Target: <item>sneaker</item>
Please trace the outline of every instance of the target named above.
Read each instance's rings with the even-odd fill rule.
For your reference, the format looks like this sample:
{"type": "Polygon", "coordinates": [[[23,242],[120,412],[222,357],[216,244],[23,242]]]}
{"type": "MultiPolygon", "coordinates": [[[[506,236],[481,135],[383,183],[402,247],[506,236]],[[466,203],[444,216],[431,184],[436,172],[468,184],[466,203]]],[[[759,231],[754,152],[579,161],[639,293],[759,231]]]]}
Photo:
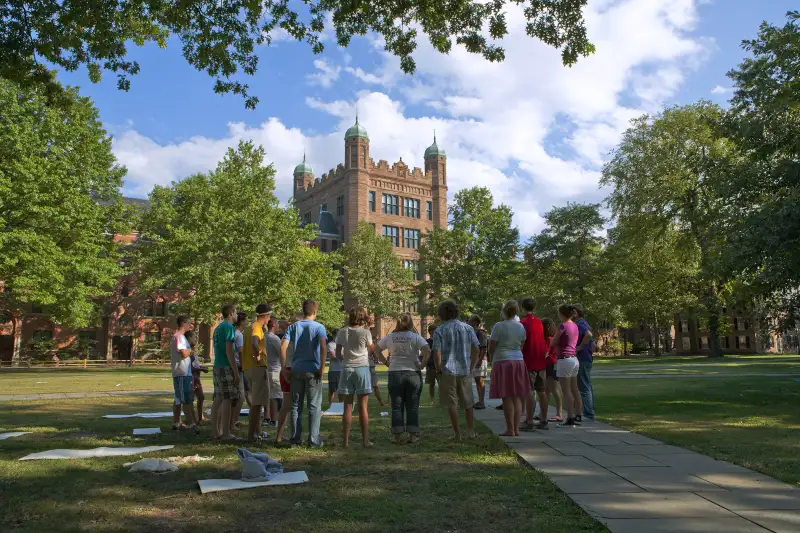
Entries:
{"type": "Polygon", "coordinates": [[[497,410],[503,410],[503,408],[502,404],[496,407],[494,408],[497,410]]]}
{"type": "Polygon", "coordinates": [[[548,422],[546,421],[542,421],[544,422],[540,422],[536,425],[536,429],[539,430],[549,430],[548,422]]]}
{"type": "Polygon", "coordinates": [[[484,409],[486,408],[485,404],[481,402],[478,402],[474,404],[473,409],[480,410],[484,409]]]}
{"type": "Polygon", "coordinates": [[[581,422],[582,424],[582,415],[577,415],[574,419],[575,422],[580,424],[581,422]]]}
{"type": "Polygon", "coordinates": [[[274,420],[270,420],[268,423],[269,426],[273,427],[277,427],[278,423],[278,422],[274,420]]]}
{"type": "Polygon", "coordinates": [[[534,421],[540,421],[541,419],[539,415],[535,415],[533,418],[534,421]]]}
{"type": "Polygon", "coordinates": [[[560,427],[575,427],[575,422],[574,418],[568,418],[567,420],[557,425],[560,427]]]}
{"type": "Polygon", "coordinates": [[[187,428],[187,433],[190,435],[197,435],[198,433],[198,429],[196,424],[193,424],[187,428]]]}
{"type": "Polygon", "coordinates": [[[409,439],[409,443],[412,444],[418,443],[420,439],[419,435],[417,434],[412,434],[409,439]]]}
{"type": "Polygon", "coordinates": [[[519,426],[519,431],[528,432],[530,432],[537,428],[536,427],[533,423],[529,423],[525,422],[519,426]]]}
{"type": "Polygon", "coordinates": [[[181,431],[186,430],[186,426],[183,424],[173,424],[172,428],[174,432],[175,431],[181,431]]]}

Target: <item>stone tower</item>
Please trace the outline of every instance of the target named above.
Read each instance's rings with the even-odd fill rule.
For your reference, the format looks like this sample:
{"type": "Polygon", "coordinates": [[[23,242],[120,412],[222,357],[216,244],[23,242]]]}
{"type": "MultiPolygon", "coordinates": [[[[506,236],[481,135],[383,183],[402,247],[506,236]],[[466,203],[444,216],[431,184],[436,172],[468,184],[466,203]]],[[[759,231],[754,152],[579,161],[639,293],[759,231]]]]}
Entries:
{"type": "Polygon", "coordinates": [[[447,213],[446,154],[444,150],[439,148],[437,143],[435,131],[434,133],[433,142],[425,151],[424,156],[426,174],[430,171],[432,188],[431,192],[432,200],[433,222],[439,227],[447,227],[447,213]]]}
{"type": "Polygon", "coordinates": [[[303,162],[296,166],[293,173],[294,177],[294,197],[297,198],[299,191],[303,191],[314,183],[313,169],[306,161],[306,156],[304,152],[303,162]]]}
{"type": "Polygon", "coordinates": [[[361,214],[366,214],[367,208],[367,197],[370,184],[369,161],[369,138],[366,129],[359,124],[358,116],[356,116],[355,124],[348,129],[345,134],[345,149],[344,160],[346,172],[346,180],[349,188],[347,214],[343,232],[346,241],[357,229],[361,214]]]}

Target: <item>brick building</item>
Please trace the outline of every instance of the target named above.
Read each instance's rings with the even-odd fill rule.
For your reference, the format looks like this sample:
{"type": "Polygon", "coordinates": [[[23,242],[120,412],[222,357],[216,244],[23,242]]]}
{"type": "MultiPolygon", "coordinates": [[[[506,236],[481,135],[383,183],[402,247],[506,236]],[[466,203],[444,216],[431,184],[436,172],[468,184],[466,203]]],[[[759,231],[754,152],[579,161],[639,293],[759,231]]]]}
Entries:
{"type": "MultiPolygon", "coordinates": [[[[375,161],[371,156],[368,132],[356,119],[355,124],[345,132],[343,162],[318,178],[305,160],[294,169],[294,201],[304,223],[316,222],[320,230],[314,244],[323,252],[334,251],[356,231],[360,220],[372,224],[376,232],[393,242],[396,254],[406,267],[415,271],[419,280],[423,275],[419,267],[418,247],[425,233],[437,227],[447,227],[447,168],[445,151],[439,148],[434,134],[433,144],[424,151],[424,168],[410,167],[401,159],[390,166],[387,160],[375,161]]],[[[380,319],[376,325],[380,334],[385,334],[393,324],[380,319]]],[[[426,320],[418,317],[417,328],[424,328],[426,320]]],[[[417,305],[410,302],[408,310],[415,313],[417,305]]]]}

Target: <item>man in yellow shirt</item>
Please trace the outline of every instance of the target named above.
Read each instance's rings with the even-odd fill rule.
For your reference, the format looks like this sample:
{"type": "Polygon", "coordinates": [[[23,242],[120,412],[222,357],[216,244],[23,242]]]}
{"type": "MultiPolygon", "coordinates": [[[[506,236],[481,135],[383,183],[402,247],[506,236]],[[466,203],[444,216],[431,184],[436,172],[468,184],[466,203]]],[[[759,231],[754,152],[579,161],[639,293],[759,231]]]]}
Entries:
{"type": "Polygon", "coordinates": [[[249,415],[248,440],[253,441],[263,439],[266,435],[261,432],[261,423],[262,417],[261,410],[262,406],[267,410],[270,400],[268,363],[264,329],[271,315],[271,307],[267,304],[259,304],[256,308],[257,319],[245,333],[243,351],[241,359],[242,367],[249,385],[251,396],[251,402],[249,415]]]}

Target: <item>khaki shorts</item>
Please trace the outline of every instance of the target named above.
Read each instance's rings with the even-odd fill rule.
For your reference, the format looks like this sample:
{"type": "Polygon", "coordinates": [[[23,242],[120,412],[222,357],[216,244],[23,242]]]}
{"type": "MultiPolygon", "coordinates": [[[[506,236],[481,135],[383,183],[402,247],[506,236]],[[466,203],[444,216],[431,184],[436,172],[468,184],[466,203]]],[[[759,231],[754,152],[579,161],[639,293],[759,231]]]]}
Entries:
{"type": "Polygon", "coordinates": [[[281,371],[269,371],[269,391],[270,399],[283,399],[283,393],[281,388],[280,377],[281,371]]]}
{"type": "Polygon", "coordinates": [[[244,371],[249,385],[252,405],[268,405],[270,397],[269,390],[269,379],[267,367],[260,366],[256,366],[244,371]]]}
{"type": "Polygon", "coordinates": [[[531,389],[537,392],[545,392],[546,374],[546,370],[540,370],[538,371],[528,371],[529,380],[531,389]]]}
{"type": "Polygon", "coordinates": [[[439,383],[440,389],[439,394],[441,407],[457,407],[465,409],[471,409],[474,404],[474,399],[472,391],[472,380],[471,376],[454,376],[442,374],[439,377],[439,383]]]}
{"type": "Polygon", "coordinates": [[[430,385],[431,384],[436,384],[439,379],[439,375],[434,368],[428,367],[426,370],[425,383],[430,385]]]}

